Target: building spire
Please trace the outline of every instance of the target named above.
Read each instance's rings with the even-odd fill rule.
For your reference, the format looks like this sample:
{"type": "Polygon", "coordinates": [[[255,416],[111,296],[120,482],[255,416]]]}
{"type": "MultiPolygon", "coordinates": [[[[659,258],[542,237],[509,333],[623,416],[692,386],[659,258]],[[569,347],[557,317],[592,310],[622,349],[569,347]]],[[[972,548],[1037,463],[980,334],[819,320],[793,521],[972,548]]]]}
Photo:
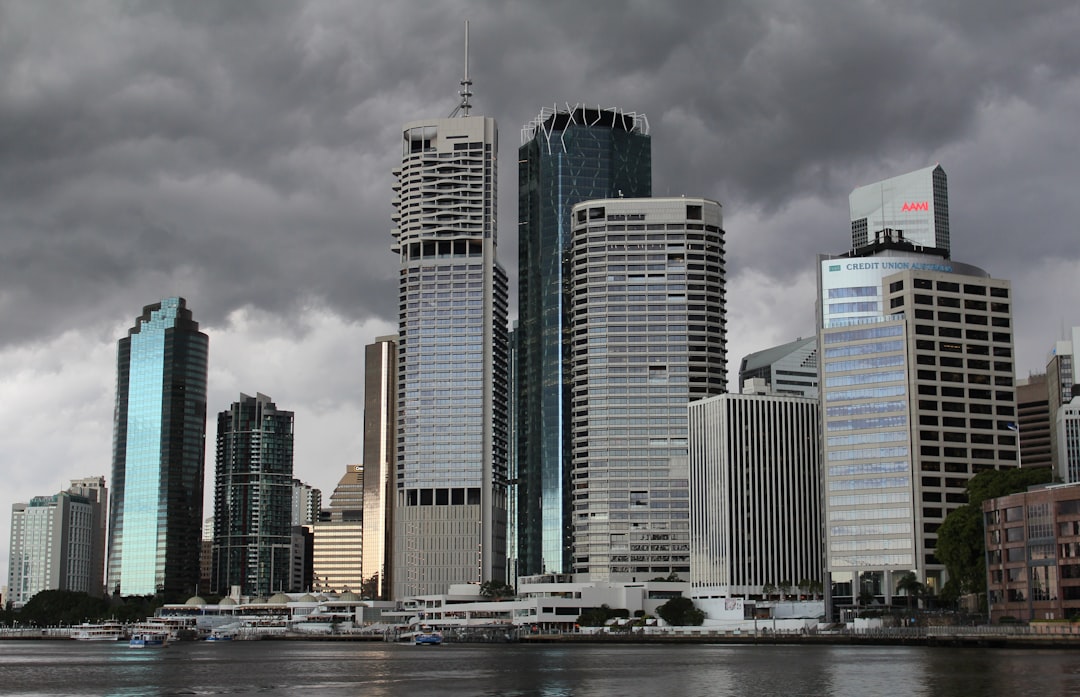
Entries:
{"type": "Polygon", "coordinates": [[[450,118],[457,116],[461,111],[463,116],[468,117],[471,109],[470,99],[472,95],[471,88],[472,82],[469,76],[469,23],[467,19],[465,22],[465,44],[464,67],[464,78],[460,82],[462,88],[458,93],[461,99],[458,105],[450,114],[450,118]]]}

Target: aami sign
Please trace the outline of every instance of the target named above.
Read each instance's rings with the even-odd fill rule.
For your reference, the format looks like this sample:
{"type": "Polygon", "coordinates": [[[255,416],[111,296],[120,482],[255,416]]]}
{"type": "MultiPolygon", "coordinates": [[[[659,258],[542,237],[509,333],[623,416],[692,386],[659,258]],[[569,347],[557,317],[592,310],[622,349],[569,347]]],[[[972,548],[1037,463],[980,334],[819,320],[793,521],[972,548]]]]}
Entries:
{"type": "Polygon", "coordinates": [[[905,202],[900,210],[904,211],[928,211],[929,209],[928,201],[923,201],[921,202],[905,202]]]}

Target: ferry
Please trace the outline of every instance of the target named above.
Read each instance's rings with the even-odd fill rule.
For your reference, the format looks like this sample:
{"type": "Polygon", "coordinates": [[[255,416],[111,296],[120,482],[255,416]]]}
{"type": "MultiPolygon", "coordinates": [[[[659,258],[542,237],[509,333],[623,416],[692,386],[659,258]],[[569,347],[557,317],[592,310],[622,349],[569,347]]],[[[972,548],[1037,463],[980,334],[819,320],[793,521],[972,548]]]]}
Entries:
{"type": "Polygon", "coordinates": [[[142,631],[133,633],[128,644],[130,648],[144,648],[163,647],[167,644],[168,636],[166,633],[160,632],[142,631]]]}
{"type": "Polygon", "coordinates": [[[442,634],[436,630],[430,625],[424,625],[420,626],[414,637],[414,645],[440,645],[443,640],[442,634]]]}
{"type": "Polygon", "coordinates": [[[73,628],[70,638],[81,641],[117,641],[123,639],[126,635],[123,627],[120,623],[113,622],[109,623],[97,624],[84,623],[74,628],[73,628]]]}

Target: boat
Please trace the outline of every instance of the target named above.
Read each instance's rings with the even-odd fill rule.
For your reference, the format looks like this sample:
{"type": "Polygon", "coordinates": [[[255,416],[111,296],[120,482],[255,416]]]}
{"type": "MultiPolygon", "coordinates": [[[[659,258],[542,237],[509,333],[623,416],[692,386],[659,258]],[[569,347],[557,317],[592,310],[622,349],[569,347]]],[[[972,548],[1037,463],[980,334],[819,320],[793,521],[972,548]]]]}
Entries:
{"type": "Polygon", "coordinates": [[[414,636],[414,645],[440,645],[443,640],[442,634],[436,630],[430,625],[424,625],[420,626],[414,636]]]}
{"type": "Polygon", "coordinates": [[[123,639],[126,635],[123,627],[120,623],[112,622],[107,623],[97,624],[84,623],[72,629],[71,639],[82,641],[117,641],[123,639]]]}
{"type": "Polygon", "coordinates": [[[224,630],[214,629],[210,633],[205,640],[210,642],[231,641],[235,639],[235,632],[224,630]]]}
{"type": "Polygon", "coordinates": [[[163,647],[167,644],[168,636],[166,633],[160,632],[143,631],[133,633],[128,644],[130,648],[144,648],[163,647]]]}

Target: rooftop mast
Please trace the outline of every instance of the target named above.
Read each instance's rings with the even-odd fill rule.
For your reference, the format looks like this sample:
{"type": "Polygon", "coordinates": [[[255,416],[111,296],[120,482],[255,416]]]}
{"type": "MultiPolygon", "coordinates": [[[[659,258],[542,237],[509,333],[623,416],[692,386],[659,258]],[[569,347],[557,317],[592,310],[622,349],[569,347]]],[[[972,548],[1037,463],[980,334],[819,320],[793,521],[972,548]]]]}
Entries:
{"type": "Polygon", "coordinates": [[[468,116],[471,108],[470,99],[472,95],[471,88],[472,82],[469,76],[469,23],[467,19],[465,22],[465,45],[464,78],[460,83],[462,90],[458,93],[461,98],[461,100],[457,107],[451,112],[450,118],[456,117],[460,111],[463,116],[468,116]]]}

